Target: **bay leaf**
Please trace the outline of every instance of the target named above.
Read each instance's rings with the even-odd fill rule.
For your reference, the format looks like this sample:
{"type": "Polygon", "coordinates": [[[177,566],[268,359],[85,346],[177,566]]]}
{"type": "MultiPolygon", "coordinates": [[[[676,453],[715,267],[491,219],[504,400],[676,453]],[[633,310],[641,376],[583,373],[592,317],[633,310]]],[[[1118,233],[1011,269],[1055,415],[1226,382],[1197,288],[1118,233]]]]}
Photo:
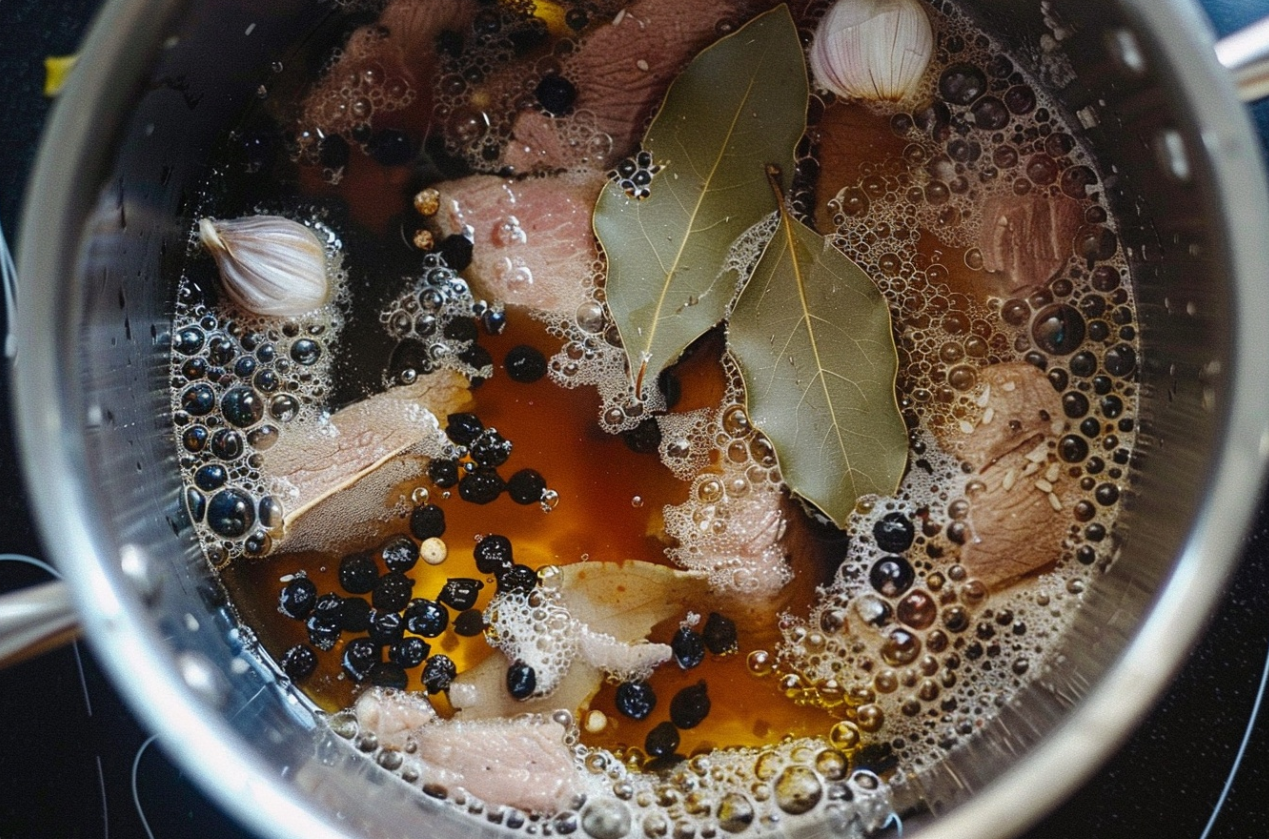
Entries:
{"type": "Polygon", "coordinates": [[[868,494],[893,495],[903,475],[907,453],[907,433],[894,393],[898,363],[887,302],[866,273],[822,236],[792,216],[779,201],[780,223],[738,299],[729,321],[728,346],[742,373],[750,420],[773,444],[784,481],[794,493],[814,504],[842,527],[860,495],[868,494]]]}
{"type": "Polygon", "coordinates": [[[606,184],[596,205],[593,227],[607,257],[606,299],[624,345],[636,394],[643,398],[644,381],[654,381],[660,371],[674,362],[689,344],[720,321],[734,295],[737,278],[723,266],[731,244],[745,231],[775,209],[764,171],[770,163],[791,174],[795,147],[805,130],[808,86],[802,48],[787,5],[780,5],[702,51],[675,80],[643,140],[643,148],[661,168],[644,200],[630,196],[614,181],[606,184]]]}

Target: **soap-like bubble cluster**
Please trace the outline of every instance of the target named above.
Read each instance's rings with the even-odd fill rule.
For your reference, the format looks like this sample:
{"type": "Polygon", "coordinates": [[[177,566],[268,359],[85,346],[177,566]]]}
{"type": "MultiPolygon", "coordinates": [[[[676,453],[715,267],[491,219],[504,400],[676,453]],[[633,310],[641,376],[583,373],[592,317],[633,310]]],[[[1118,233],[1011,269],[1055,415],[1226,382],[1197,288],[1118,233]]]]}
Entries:
{"type": "Polygon", "coordinates": [[[605,266],[598,260],[586,288],[586,298],[570,319],[541,313],[550,334],[562,341],[562,348],[549,361],[548,372],[553,382],[563,387],[594,386],[600,398],[599,425],[604,431],[614,434],[630,430],[666,409],[665,397],[659,387],[645,382],[641,395],[636,393],[619,333],[606,308],[602,282],[605,266]]]}
{"type": "Polygon", "coordinates": [[[788,525],[780,475],[771,443],[753,428],[741,400],[741,382],[731,362],[724,365],[730,381],[720,408],[710,411],[703,409],[683,414],[668,414],[659,418],[662,431],[660,451],[663,463],[681,479],[692,481],[687,501],[664,508],[665,531],[673,543],[666,554],[681,567],[706,573],[714,590],[761,596],[775,594],[792,578],[782,538],[788,525]]]}
{"type": "Polygon", "coordinates": [[[473,354],[476,332],[473,320],[489,309],[488,304],[474,299],[467,283],[435,253],[423,256],[423,270],[407,286],[404,292],[382,310],[379,318],[388,334],[397,341],[389,366],[387,384],[407,384],[438,369],[452,369],[471,378],[492,376],[492,360],[473,354]]]}
{"type": "Polygon", "coordinates": [[[515,591],[500,592],[486,611],[486,619],[489,627],[486,637],[491,646],[503,653],[509,661],[523,663],[533,668],[536,675],[536,695],[546,695],[555,689],[566,674],[577,652],[577,627],[567,609],[560,604],[558,592],[547,588],[538,587],[527,593],[515,591]]]}
{"type": "Polygon", "coordinates": [[[380,26],[365,26],[354,31],[342,49],[335,51],[327,62],[320,81],[312,88],[304,103],[297,143],[302,154],[320,157],[323,137],[337,136],[346,140],[367,139],[373,120],[382,115],[407,108],[418,97],[409,75],[400,65],[399,48],[392,40],[392,32],[380,26]]]}
{"type": "Polygon", "coordinates": [[[289,425],[306,420],[322,409],[329,385],[330,369],[343,321],[342,307],[347,303],[346,274],[341,268],[341,245],[334,232],[315,220],[311,225],[326,245],[336,291],[331,304],[298,318],[270,318],[241,312],[228,303],[210,303],[194,284],[185,281],[179,290],[171,335],[171,366],[172,418],[180,453],[179,461],[185,485],[184,504],[207,556],[216,566],[242,555],[267,555],[282,524],[284,507],[261,471],[262,453],[277,443],[289,425]]]}

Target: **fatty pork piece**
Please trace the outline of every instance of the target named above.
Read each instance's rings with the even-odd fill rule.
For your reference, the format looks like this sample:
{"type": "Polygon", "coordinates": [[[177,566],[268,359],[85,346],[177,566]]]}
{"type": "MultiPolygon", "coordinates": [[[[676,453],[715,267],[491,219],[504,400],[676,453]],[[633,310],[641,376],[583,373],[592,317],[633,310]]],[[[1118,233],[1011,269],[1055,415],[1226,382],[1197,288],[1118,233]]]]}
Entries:
{"type": "Polygon", "coordinates": [[[602,177],[545,177],[516,181],[493,176],[477,175],[441,184],[442,208],[437,217],[443,235],[466,233],[473,240],[472,263],[464,273],[478,296],[571,317],[588,298],[587,287],[599,259],[591,224],[593,208],[603,183],[602,177]]]}
{"type": "Polygon", "coordinates": [[[639,0],[586,36],[577,50],[565,61],[562,74],[578,91],[571,115],[555,116],[536,110],[525,110],[515,119],[512,138],[505,149],[503,163],[519,173],[565,169],[577,166],[585,150],[586,135],[598,132],[611,138],[611,151],[588,164],[603,169],[635,151],[653,109],[660,103],[670,83],[696,54],[719,38],[724,22],[734,27],[760,9],[773,4],[768,0],[726,0],[716,3],[686,2],[682,0],[639,0]]]}
{"type": "Polygon", "coordinates": [[[1058,394],[1041,371],[1028,363],[1016,362],[987,366],[978,373],[983,389],[981,420],[969,430],[960,426],[945,435],[942,445],[972,466],[983,489],[970,495],[969,535],[959,559],[971,575],[992,589],[999,589],[1026,575],[1052,564],[1058,558],[1078,493],[1078,485],[1055,455],[1055,443],[1065,424],[1058,394]]]}
{"type": "Polygon", "coordinates": [[[439,717],[429,700],[422,694],[375,687],[365,691],[356,701],[353,709],[360,731],[374,733],[381,746],[398,751],[406,750],[413,741],[413,733],[420,728],[436,721],[439,717]]]}
{"type": "Polygon", "coordinates": [[[1078,201],[1062,195],[1032,193],[1021,196],[1012,194],[994,196],[985,200],[979,243],[984,269],[999,278],[1000,293],[1011,293],[1028,286],[1044,286],[1073,256],[1074,239],[1082,219],[1081,207],[1078,201]]]}
{"type": "Polygon", "coordinates": [[[460,788],[490,804],[511,806],[533,813],[550,813],[569,807],[583,790],[581,777],[565,739],[564,727],[546,718],[523,718],[515,720],[446,721],[438,719],[427,700],[419,695],[373,690],[361,695],[354,709],[361,731],[375,734],[385,747],[403,751],[410,742],[415,746],[414,756],[420,761],[424,783],[453,792],[460,788]]]}
{"type": "MultiPolygon", "coordinates": [[[[773,484],[754,485],[740,496],[728,496],[706,507],[696,500],[665,508],[665,532],[675,545],[666,551],[676,564],[691,571],[707,575],[714,593],[739,599],[742,605],[756,605],[760,610],[789,583],[792,577],[787,548],[783,541],[788,524],[781,492],[773,484]]],[[[704,471],[694,480],[690,498],[699,498],[704,484],[730,485],[732,478],[744,476],[734,467],[725,467],[722,472],[704,471]]]]}
{"type": "Polygon", "coordinates": [[[463,410],[472,400],[465,377],[455,372],[442,369],[407,386],[394,387],[328,415],[297,419],[285,426],[277,442],[263,453],[262,473],[268,478],[285,511],[281,546],[292,549],[328,543],[322,540],[332,538],[341,543],[354,540],[358,519],[366,519],[365,510],[382,509],[387,491],[422,471],[428,457],[439,453],[445,439],[436,417],[463,410]]]}
{"type": "Polygon", "coordinates": [[[436,71],[436,38],[442,31],[464,29],[475,5],[465,0],[390,0],[375,23],[360,27],[352,33],[338,56],[304,100],[302,119],[306,127],[319,129],[326,135],[337,134],[348,135],[354,127],[371,121],[381,111],[399,110],[418,98],[429,99],[432,93],[432,79],[436,71]]]}

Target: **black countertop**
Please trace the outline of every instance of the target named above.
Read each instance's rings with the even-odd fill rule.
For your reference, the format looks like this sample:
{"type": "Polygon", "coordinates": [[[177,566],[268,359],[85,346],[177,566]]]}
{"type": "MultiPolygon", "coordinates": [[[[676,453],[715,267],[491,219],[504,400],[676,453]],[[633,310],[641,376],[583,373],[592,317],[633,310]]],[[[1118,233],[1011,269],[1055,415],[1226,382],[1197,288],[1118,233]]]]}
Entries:
{"type": "MultiPolygon", "coordinates": [[[[1179,839],[1240,839],[1269,836],[1269,710],[1261,708],[1269,662],[1269,507],[1262,506],[1238,571],[1211,628],[1170,691],[1130,741],[1090,783],[1028,834],[1025,839],[1080,837],[1179,839]]],[[[131,715],[82,644],[0,671],[0,839],[44,839],[48,837],[162,837],[254,839],[194,788],[131,715]]],[[[5,82],[0,115],[0,227],[13,246],[21,195],[50,102],[43,95],[44,57],[74,54],[87,22],[101,0],[0,0],[0,78],[5,82]]],[[[9,368],[0,366],[0,592],[48,580],[17,472],[8,403],[9,368]]],[[[1269,0],[1205,0],[1204,5],[1221,34],[1269,14],[1269,0]]],[[[1269,150],[1269,103],[1254,109],[1263,140],[1269,150]]]]}

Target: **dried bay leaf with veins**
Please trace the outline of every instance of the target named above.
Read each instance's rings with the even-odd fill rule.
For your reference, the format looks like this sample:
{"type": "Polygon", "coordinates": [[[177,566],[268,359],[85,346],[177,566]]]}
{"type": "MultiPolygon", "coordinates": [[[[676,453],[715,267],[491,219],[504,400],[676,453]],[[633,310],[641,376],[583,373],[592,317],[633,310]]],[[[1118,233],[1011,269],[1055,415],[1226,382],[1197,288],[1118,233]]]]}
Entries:
{"type": "Polygon", "coordinates": [[[902,477],[907,457],[907,432],[894,395],[898,363],[887,302],[865,272],[823,237],[790,215],[779,200],[780,223],[736,303],[729,322],[728,345],[741,370],[751,422],[769,438],[775,449],[783,478],[793,492],[817,506],[839,526],[843,526],[858,497],[865,494],[893,495],[902,477]]]}
{"type": "Polygon", "coordinates": [[[763,172],[770,163],[792,173],[794,149],[805,129],[808,87],[801,44],[787,6],[781,4],[700,53],[670,87],[663,104],[644,137],[643,147],[662,168],[645,200],[629,197],[616,183],[607,183],[596,205],[593,227],[607,257],[606,298],[625,348],[636,396],[643,397],[643,384],[678,359],[685,347],[720,321],[736,290],[734,279],[723,267],[730,247],[739,236],[773,210],[773,197],[763,172]]]}

